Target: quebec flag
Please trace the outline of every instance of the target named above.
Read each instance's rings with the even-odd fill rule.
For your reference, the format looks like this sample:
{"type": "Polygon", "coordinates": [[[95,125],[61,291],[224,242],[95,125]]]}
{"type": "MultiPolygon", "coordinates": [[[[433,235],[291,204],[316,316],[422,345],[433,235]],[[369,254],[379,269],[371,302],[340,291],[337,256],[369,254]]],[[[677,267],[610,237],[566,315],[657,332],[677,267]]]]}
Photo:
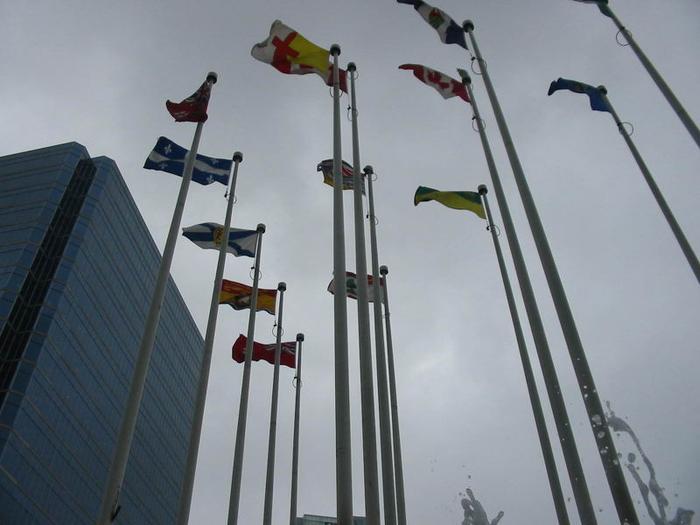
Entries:
{"type": "MultiPolygon", "coordinates": [[[[180,146],[166,137],[160,136],[156,145],[149,155],[144,165],[145,169],[159,170],[180,176],[183,175],[185,160],[188,150],[180,146]]],[[[231,168],[232,160],[224,159],[219,159],[197,154],[193,169],[192,180],[203,185],[208,185],[214,182],[218,182],[224,185],[228,185],[229,175],[231,168]]]]}
{"type": "MultiPolygon", "coordinates": [[[[214,249],[219,250],[223,239],[224,226],[216,223],[201,223],[183,229],[183,235],[199,247],[205,249],[214,249]]],[[[240,256],[255,257],[257,238],[258,232],[255,230],[246,230],[234,228],[230,228],[228,241],[226,251],[238,257],[240,256]]]]}

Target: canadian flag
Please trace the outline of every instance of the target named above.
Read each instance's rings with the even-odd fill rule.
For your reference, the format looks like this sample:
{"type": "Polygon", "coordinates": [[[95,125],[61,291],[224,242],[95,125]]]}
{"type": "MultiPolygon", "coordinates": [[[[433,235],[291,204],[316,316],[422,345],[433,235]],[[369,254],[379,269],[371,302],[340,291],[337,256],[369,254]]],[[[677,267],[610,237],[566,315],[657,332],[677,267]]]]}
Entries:
{"type": "Polygon", "coordinates": [[[468,103],[470,102],[466,88],[462,83],[438,71],[422,65],[414,64],[404,64],[398,67],[400,69],[412,71],[415,77],[424,83],[434,88],[446,99],[458,96],[468,103]]]}

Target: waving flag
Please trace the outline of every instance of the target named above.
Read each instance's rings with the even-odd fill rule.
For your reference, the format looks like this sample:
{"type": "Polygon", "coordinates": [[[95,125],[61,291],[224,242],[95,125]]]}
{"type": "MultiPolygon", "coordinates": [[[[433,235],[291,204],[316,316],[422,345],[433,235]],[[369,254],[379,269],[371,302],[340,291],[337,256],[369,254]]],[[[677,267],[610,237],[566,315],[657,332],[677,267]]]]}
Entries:
{"type": "Polygon", "coordinates": [[[584,83],[572,80],[560,78],[551,83],[548,92],[548,96],[559,90],[569,90],[576,93],[586,94],[590,100],[590,106],[592,110],[610,112],[610,108],[606,102],[600,89],[584,83]]]}
{"type": "Polygon", "coordinates": [[[166,102],[166,107],[168,111],[176,121],[181,122],[187,121],[190,122],[202,122],[206,121],[208,117],[207,112],[207,108],[210,96],[211,86],[206,80],[194,94],[179,103],[175,103],[168,100],[166,102]]]}
{"type": "Polygon", "coordinates": [[[434,7],[425,2],[418,0],[397,0],[398,3],[413,5],[416,10],[428,24],[436,30],[442,42],[448,44],[457,44],[466,49],[468,49],[464,32],[462,28],[454,20],[441,10],[434,7]]]}
{"type": "MultiPolygon", "coordinates": [[[[183,228],[183,235],[198,246],[204,249],[219,249],[222,241],[224,227],[216,223],[202,223],[187,228],[183,228]]],[[[257,230],[247,230],[230,228],[227,251],[235,256],[240,256],[255,257],[257,234],[257,230]]]]}
{"type": "MultiPolygon", "coordinates": [[[[328,50],[322,48],[311,42],[294,30],[284,24],[279,20],[275,20],[270,29],[270,33],[267,39],[253,46],[250,53],[255,59],[271,65],[281,72],[287,74],[305,74],[314,73],[320,76],[328,86],[333,86],[332,65],[329,61],[330,54],[328,50]]],[[[340,84],[342,91],[347,92],[347,75],[346,70],[339,70],[340,84]]]]}
{"type": "MultiPolygon", "coordinates": [[[[333,159],[327,159],[320,162],[317,166],[317,172],[321,171],[323,175],[323,182],[332,187],[334,186],[333,159]]],[[[342,161],[342,190],[354,190],[354,184],[353,167],[345,161],[342,161]]],[[[362,193],[365,194],[364,179],[364,175],[361,174],[362,184],[362,193]]]]}
{"type": "MultiPolygon", "coordinates": [[[[219,304],[227,304],[237,310],[249,309],[251,305],[252,291],[252,287],[233,281],[223,279],[219,295],[219,304]]],[[[258,289],[258,294],[256,311],[265,311],[275,316],[277,289],[258,289]]]]}
{"type": "MultiPolygon", "coordinates": [[[[166,137],[161,136],[158,140],[156,145],[147,158],[143,168],[162,171],[177,175],[182,176],[188,150],[180,146],[166,137]]],[[[228,159],[219,159],[197,154],[193,169],[192,180],[203,185],[208,185],[214,182],[218,182],[224,185],[228,184],[229,177],[232,161],[228,159]]]]}
{"type": "Polygon", "coordinates": [[[414,205],[416,206],[421,202],[436,201],[447,207],[454,209],[471,211],[484,220],[486,217],[480,195],[476,192],[462,191],[441,191],[419,185],[414,196],[414,205]]]}
{"type": "MultiPolygon", "coordinates": [[[[254,342],[252,352],[252,361],[258,361],[263,360],[274,365],[275,352],[276,344],[265,344],[254,342]]],[[[295,368],[296,345],[295,341],[281,343],[280,365],[295,368]]],[[[247,337],[241,334],[234,343],[232,350],[232,358],[237,362],[242,364],[245,360],[245,350],[247,342],[247,337]]]]}
{"type": "MultiPolygon", "coordinates": [[[[358,286],[356,273],[346,272],[346,281],[347,297],[354,299],[357,299],[357,292],[358,286]]],[[[368,289],[368,302],[374,302],[375,297],[374,296],[373,275],[367,275],[368,289]]],[[[335,285],[334,280],[331,280],[327,288],[328,293],[335,294],[335,285]]],[[[380,288],[384,284],[382,279],[380,277],[380,288]]],[[[383,288],[379,289],[383,292],[383,288]]]]}
{"type": "Polygon", "coordinates": [[[438,71],[434,70],[422,65],[414,64],[404,64],[398,67],[400,69],[412,71],[415,77],[426,84],[432,87],[440,93],[442,97],[446,99],[457,96],[461,98],[468,103],[470,102],[466,88],[463,83],[456,80],[438,71]]]}

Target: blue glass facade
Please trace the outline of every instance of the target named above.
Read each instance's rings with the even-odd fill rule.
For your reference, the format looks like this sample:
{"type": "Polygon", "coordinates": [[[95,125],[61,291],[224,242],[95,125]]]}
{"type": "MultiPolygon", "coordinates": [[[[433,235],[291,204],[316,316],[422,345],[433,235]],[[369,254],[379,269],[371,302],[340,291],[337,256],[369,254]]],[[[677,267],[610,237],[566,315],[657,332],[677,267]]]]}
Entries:
{"type": "MultiPolygon", "coordinates": [[[[160,255],[114,162],[104,157],[90,159],[86,149],[75,142],[0,158],[0,524],[94,524],[98,510],[160,259],[160,255]]],[[[204,342],[172,280],[167,291],[121,497],[122,509],[116,520],[117,525],[174,524],[204,342]]]]}

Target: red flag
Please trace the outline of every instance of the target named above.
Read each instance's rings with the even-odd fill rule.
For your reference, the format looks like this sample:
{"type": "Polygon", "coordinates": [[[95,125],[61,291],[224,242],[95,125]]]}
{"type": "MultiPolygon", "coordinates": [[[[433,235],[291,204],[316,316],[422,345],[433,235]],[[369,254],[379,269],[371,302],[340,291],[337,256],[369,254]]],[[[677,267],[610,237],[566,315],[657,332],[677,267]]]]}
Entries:
{"type": "MultiPolygon", "coordinates": [[[[275,349],[276,344],[265,344],[254,342],[252,360],[255,361],[264,360],[274,365],[275,349]]],[[[293,341],[289,342],[282,342],[281,346],[280,365],[295,368],[295,360],[296,342],[293,341]]],[[[241,334],[234,343],[232,350],[232,358],[237,362],[242,364],[245,360],[245,350],[247,342],[247,338],[241,334]]]]}
{"type": "Polygon", "coordinates": [[[206,121],[208,117],[207,112],[207,108],[211,90],[211,84],[206,80],[194,94],[179,103],[175,103],[168,100],[166,102],[166,107],[168,111],[177,122],[202,122],[206,121]]]}
{"type": "Polygon", "coordinates": [[[461,98],[466,102],[470,102],[466,88],[462,83],[436,70],[431,69],[425,66],[416,64],[404,64],[398,67],[400,69],[412,71],[415,77],[421,81],[437,90],[445,99],[457,96],[461,98]]]}

